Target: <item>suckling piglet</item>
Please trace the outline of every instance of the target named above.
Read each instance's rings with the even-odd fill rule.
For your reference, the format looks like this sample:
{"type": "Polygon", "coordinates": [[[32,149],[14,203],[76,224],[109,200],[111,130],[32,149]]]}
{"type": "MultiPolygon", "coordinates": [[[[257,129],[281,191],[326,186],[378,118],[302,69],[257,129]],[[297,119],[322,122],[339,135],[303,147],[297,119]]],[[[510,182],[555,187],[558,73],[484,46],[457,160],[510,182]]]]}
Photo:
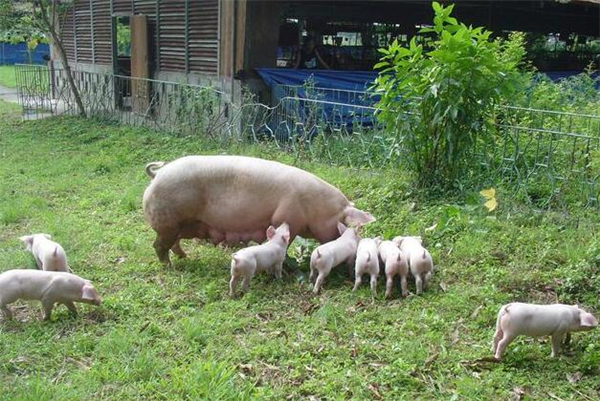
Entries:
{"type": "Polygon", "coordinates": [[[385,294],[386,298],[391,297],[392,293],[394,277],[400,274],[402,296],[405,297],[408,295],[407,279],[409,268],[407,259],[397,245],[397,244],[392,241],[382,241],[379,245],[378,249],[379,251],[379,255],[385,267],[386,283],[386,292],[385,294]]]}
{"type": "Polygon", "coordinates": [[[313,290],[314,293],[318,293],[322,285],[324,280],[329,274],[333,268],[345,262],[351,267],[355,259],[358,243],[360,240],[357,227],[346,227],[343,223],[338,223],[337,227],[341,235],[338,239],[321,245],[314,250],[311,255],[310,266],[310,274],[309,279],[311,282],[316,278],[313,290]]]}
{"type": "Polygon", "coordinates": [[[0,309],[6,318],[12,318],[12,314],[7,305],[19,300],[41,300],[44,311],[44,319],[49,320],[55,303],[63,303],[73,315],[78,312],[73,302],[82,302],[100,306],[101,300],[91,282],[71,273],[35,270],[29,269],[13,269],[0,274],[0,309]]]}
{"type": "Polygon", "coordinates": [[[575,305],[554,304],[550,305],[540,305],[521,303],[511,303],[501,307],[497,316],[496,331],[493,339],[492,350],[497,360],[501,359],[506,348],[517,336],[522,335],[534,337],[551,336],[552,351],[551,356],[558,357],[563,339],[571,332],[584,331],[590,330],[598,326],[598,322],[594,316],[575,305]]]}
{"type": "Polygon", "coordinates": [[[367,238],[360,240],[357,249],[355,267],[355,283],[352,291],[356,291],[362,282],[362,275],[367,274],[370,276],[370,285],[373,295],[376,295],[377,279],[380,271],[379,264],[378,246],[381,241],[380,237],[374,238],[376,239],[367,238]]]}
{"type": "Polygon", "coordinates": [[[266,271],[270,271],[274,273],[277,278],[281,278],[282,272],[282,268],[290,238],[290,234],[289,225],[284,222],[276,230],[272,225],[267,229],[266,234],[268,240],[265,244],[248,247],[240,250],[232,255],[230,289],[229,293],[231,297],[235,297],[235,290],[240,277],[243,278],[242,285],[242,291],[247,292],[252,278],[257,272],[266,271]]]}
{"type": "Polygon", "coordinates": [[[51,240],[51,235],[41,233],[39,234],[28,235],[20,237],[20,239],[26,246],[27,250],[33,254],[38,268],[47,271],[56,271],[69,272],[70,270],[67,263],[67,258],[64,250],[61,245],[51,240]]]}
{"type": "Polygon", "coordinates": [[[422,294],[423,288],[427,288],[434,269],[432,259],[430,254],[422,245],[422,237],[404,237],[400,236],[393,239],[408,260],[408,264],[411,274],[415,277],[416,290],[417,294],[422,294]]]}

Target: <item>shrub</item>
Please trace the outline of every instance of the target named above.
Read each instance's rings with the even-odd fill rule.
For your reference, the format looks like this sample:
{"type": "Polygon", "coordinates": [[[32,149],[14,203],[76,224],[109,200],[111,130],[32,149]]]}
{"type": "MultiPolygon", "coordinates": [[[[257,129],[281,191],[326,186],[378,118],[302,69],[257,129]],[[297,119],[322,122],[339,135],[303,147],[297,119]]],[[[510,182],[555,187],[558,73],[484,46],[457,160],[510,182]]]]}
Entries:
{"type": "Polygon", "coordinates": [[[433,27],[421,29],[421,33],[430,33],[432,36],[427,48],[413,37],[408,47],[403,47],[395,40],[389,47],[378,50],[384,55],[375,67],[381,70],[373,88],[380,97],[377,103],[378,117],[389,130],[395,131],[399,138],[409,166],[416,173],[420,186],[436,186],[446,189],[455,185],[461,174],[471,163],[471,157],[478,143],[490,139],[491,133],[489,127],[494,105],[509,98],[523,82],[518,70],[525,53],[523,34],[513,34],[507,41],[490,39],[491,32],[462,24],[451,16],[453,5],[443,7],[434,1],[433,8],[435,13],[433,27]]]}

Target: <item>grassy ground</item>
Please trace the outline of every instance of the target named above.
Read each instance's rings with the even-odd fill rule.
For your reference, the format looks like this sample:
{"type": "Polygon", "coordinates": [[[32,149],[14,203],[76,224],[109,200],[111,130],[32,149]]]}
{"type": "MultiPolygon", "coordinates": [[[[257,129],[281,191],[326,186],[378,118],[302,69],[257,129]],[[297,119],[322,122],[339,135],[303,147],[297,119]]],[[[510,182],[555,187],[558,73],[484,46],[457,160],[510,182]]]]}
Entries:
{"type": "Polygon", "coordinates": [[[476,361],[491,354],[489,350],[497,309],[506,301],[577,302],[598,313],[600,244],[598,214],[540,214],[511,205],[498,192],[499,211],[489,215],[476,197],[459,205],[422,200],[412,192],[400,173],[347,170],[295,160],[266,148],[216,150],[194,138],[174,138],[139,129],[124,128],[76,119],[58,119],[30,122],[17,121],[14,106],[0,105],[0,269],[35,266],[17,239],[21,234],[48,232],[65,247],[74,272],[92,280],[103,297],[102,307],[80,306],[79,318],[70,318],[64,306],[56,309],[52,322],[42,322],[39,302],[13,305],[17,320],[0,323],[0,400],[146,399],[166,400],[185,399],[474,399],[597,399],[599,395],[600,331],[575,334],[567,355],[553,361],[548,340],[521,339],[512,344],[502,364],[476,361]],[[190,242],[183,244],[191,257],[167,269],[158,264],[151,245],[154,234],[142,218],[141,195],[148,182],[142,166],[152,160],[169,160],[185,155],[222,152],[265,156],[298,165],[338,186],[361,207],[380,218],[368,228],[367,234],[423,234],[438,266],[431,289],[423,296],[384,301],[381,294],[373,300],[366,284],[356,293],[351,292],[352,280],[341,267],[327,279],[322,295],[313,296],[308,287],[306,250],[293,243],[289,254],[300,260],[299,268],[289,269],[281,282],[257,275],[247,296],[235,301],[227,297],[229,250],[190,242]],[[423,231],[437,222],[435,230],[423,231]]]}
{"type": "Polygon", "coordinates": [[[11,65],[0,65],[0,85],[10,88],[15,88],[16,84],[15,67],[11,65]]]}

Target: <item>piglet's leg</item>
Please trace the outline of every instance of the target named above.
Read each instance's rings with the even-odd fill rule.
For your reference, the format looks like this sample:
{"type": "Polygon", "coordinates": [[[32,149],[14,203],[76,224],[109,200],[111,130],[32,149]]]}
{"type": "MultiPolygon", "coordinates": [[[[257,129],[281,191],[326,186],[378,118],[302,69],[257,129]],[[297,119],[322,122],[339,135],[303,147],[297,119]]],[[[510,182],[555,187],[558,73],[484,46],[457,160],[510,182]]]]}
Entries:
{"type": "Polygon", "coordinates": [[[313,293],[317,294],[319,292],[322,285],[325,277],[325,273],[323,272],[319,272],[318,276],[315,283],[313,290],[313,293]]]}
{"type": "Polygon", "coordinates": [[[239,276],[232,275],[229,286],[230,287],[229,296],[232,298],[236,297],[235,296],[235,291],[239,280],[239,276]]]}
{"type": "Polygon", "coordinates": [[[420,295],[422,293],[423,289],[423,281],[421,275],[422,274],[417,274],[416,276],[415,274],[415,279],[416,289],[417,295],[420,295]]]}
{"type": "Polygon", "coordinates": [[[72,301],[68,301],[64,303],[64,304],[69,310],[72,316],[77,316],[77,309],[75,305],[72,301]]]}
{"type": "Polygon", "coordinates": [[[5,319],[12,319],[12,313],[9,308],[5,305],[3,306],[1,306],[0,309],[3,313],[5,319]]]}
{"type": "Polygon", "coordinates": [[[385,297],[387,298],[391,297],[393,288],[393,282],[394,276],[392,275],[387,275],[386,284],[386,288],[385,297]]]}
{"type": "Polygon", "coordinates": [[[429,286],[430,280],[431,280],[432,272],[427,272],[424,277],[424,287],[426,290],[429,286]]]}
{"type": "Polygon", "coordinates": [[[502,338],[503,337],[503,333],[501,328],[499,327],[497,327],[493,338],[491,352],[495,354],[498,347],[498,344],[502,338]]]}
{"type": "Polygon", "coordinates": [[[355,283],[353,289],[353,291],[356,291],[360,285],[362,281],[362,274],[359,272],[356,273],[355,283]]]}
{"type": "Polygon", "coordinates": [[[376,296],[377,294],[376,285],[377,287],[377,276],[376,274],[372,274],[370,277],[370,285],[373,296],[376,296]]]}
{"type": "Polygon", "coordinates": [[[282,262],[275,265],[275,271],[274,269],[275,275],[275,277],[280,280],[282,278],[283,262],[282,260],[282,262]]]}
{"type": "Polygon", "coordinates": [[[498,343],[495,355],[495,358],[499,360],[501,359],[504,352],[507,346],[512,342],[515,337],[516,336],[508,335],[505,331],[502,340],[498,343]]]}
{"type": "Polygon", "coordinates": [[[54,300],[44,299],[41,300],[44,311],[44,320],[50,320],[52,311],[54,306],[54,300]]]}
{"type": "Polygon", "coordinates": [[[408,290],[407,277],[406,275],[402,275],[401,277],[401,281],[402,297],[407,297],[408,295],[408,290]]]}
{"type": "Polygon", "coordinates": [[[316,275],[317,270],[311,263],[310,268],[309,282],[314,282],[316,275]]]}
{"type": "Polygon", "coordinates": [[[242,290],[244,293],[248,292],[250,283],[252,278],[252,276],[251,276],[247,275],[249,276],[244,276],[242,283],[242,290]]]}
{"type": "Polygon", "coordinates": [[[551,357],[555,358],[559,356],[560,354],[561,348],[561,344],[564,337],[564,333],[560,332],[562,333],[557,333],[553,334],[551,340],[552,350],[551,357]]]}

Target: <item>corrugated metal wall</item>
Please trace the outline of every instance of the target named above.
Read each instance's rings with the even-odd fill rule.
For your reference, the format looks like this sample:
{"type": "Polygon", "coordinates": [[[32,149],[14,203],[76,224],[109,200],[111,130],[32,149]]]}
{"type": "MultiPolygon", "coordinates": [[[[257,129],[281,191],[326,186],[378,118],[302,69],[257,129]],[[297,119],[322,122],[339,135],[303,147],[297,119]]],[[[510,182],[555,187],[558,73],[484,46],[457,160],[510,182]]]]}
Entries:
{"type": "Polygon", "coordinates": [[[151,56],[157,68],[162,71],[190,72],[211,75],[216,75],[218,70],[219,28],[219,0],[75,0],[73,9],[66,13],[63,25],[63,41],[68,58],[76,62],[112,65],[112,15],[124,15],[143,14],[148,16],[151,42],[151,56]]]}

